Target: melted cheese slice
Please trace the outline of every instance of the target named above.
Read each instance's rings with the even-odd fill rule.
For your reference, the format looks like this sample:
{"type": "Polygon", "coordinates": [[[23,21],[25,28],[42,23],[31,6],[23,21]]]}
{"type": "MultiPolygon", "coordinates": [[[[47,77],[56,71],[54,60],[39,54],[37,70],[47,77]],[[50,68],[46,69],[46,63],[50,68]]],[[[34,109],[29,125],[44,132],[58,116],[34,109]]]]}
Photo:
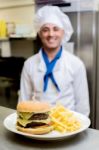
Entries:
{"type": "Polygon", "coordinates": [[[18,116],[21,116],[19,117],[26,119],[24,120],[28,120],[33,114],[34,113],[24,112],[18,112],[18,116]]]}
{"type": "Polygon", "coordinates": [[[25,127],[28,123],[37,122],[38,122],[41,123],[39,122],[49,124],[50,122],[50,118],[49,118],[45,120],[30,120],[22,119],[18,118],[17,121],[18,122],[23,126],[25,127]]]}

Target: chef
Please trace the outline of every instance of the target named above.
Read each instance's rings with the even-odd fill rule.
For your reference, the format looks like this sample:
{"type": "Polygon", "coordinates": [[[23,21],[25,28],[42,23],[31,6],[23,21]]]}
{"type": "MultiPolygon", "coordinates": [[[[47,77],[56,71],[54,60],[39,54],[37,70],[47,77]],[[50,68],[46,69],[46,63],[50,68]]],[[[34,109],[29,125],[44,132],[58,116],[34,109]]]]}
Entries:
{"type": "Polygon", "coordinates": [[[38,10],[35,16],[35,26],[36,31],[40,38],[42,43],[42,45],[38,53],[32,56],[25,61],[22,72],[21,76],[20,87],[19,97],[19,101],[24,101],[32,99],[33,96],[40,101],[47,101],[54,105],[58,102],[59,102],[66,107],[70,109],[81,113],[87,116],[88,116],[90,111],[89,104],[89,98],[87,80],[85,67],[82,61],[76,56],[67,51],[64,47],[64,43],[68,42],[73,32],[73,29],[70,21],[67,15],[62,12],[57,6],[48,6],[46,5],[38,10]]]}

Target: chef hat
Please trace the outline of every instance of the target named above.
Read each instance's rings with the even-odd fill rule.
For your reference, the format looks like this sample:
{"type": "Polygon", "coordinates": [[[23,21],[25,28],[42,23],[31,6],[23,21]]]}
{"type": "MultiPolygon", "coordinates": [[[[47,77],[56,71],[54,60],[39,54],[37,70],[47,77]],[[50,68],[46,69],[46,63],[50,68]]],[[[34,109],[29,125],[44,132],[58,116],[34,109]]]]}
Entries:
{"type": "Polygon", "coordinates": [[[43,7],[38,10],[35,16],[35,20],[34,21],[37,33],[38,32],[39,32],[41,28],[44,24],[50,23],[54,24],[63,29],[65,33],[63,41],[65,41],[63,42],[69,41],[70,38],[73,32],[73,30],[69,17],[60,10],[59,7],[55,6],[47,6],[47,5],[43,7]]]}

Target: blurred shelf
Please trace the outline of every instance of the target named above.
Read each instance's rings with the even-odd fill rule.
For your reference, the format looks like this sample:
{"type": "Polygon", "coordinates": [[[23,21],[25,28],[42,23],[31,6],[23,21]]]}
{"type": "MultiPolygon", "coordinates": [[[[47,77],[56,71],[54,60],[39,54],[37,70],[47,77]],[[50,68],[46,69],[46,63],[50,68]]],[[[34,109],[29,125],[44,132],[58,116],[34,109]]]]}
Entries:
{"type": "Polygon", "coordinates": [[[5,38],[0,38],[0,41],[6,41],[10,39],[7,37],[3,37],[5,38]]]}
{"type": "Polygon", "coordinates": [[[0,42],[3,42],[11,40],[17,39],[20,40],[18,39],[22,40],[21,39],[34,40],[36,39],[36,37],[30,36],[11,36],[4,38],[0,38],[0,42]]]}
{"type": "Polygon", "coordinates": [[[32,39],[32,40],[36,38],[36,36],[29,36],[21,35],[23,36],[17,35],[11,35],[10,34],[9,39],[32,39]]]}

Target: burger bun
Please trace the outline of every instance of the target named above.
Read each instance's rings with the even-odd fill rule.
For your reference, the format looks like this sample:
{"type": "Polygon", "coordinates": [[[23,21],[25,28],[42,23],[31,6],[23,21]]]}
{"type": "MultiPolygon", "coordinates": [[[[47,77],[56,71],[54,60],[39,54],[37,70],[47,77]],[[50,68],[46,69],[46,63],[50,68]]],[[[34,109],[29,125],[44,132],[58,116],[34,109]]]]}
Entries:
{"type": "Polygon", "coordinates": [[[17,107],[17,111],[22,112],[39,112],[37,113],[41,112],[44,112],[49,111],[51,107],[48,102],[42,101],[44,102],[34,101],[23,101],[19,103],[18,103],[17,107]]]}
{"type": "Polygon", "coordinates": [[[18,126],[16,126],[17,130],[18,130],[25,133],[34,134],[39,135],[48,133],[52,131],[53,130],[53,126],[43,125],[45,126],[42,126],[34,128],[25,128],[18,126]]]}

